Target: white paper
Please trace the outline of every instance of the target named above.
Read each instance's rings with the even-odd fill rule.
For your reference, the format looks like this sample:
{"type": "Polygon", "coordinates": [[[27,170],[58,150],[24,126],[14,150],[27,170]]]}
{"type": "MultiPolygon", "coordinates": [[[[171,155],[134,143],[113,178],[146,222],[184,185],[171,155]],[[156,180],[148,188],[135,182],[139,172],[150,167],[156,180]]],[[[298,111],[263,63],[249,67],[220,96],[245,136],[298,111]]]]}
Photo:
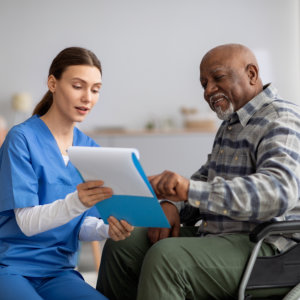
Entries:
{"type": "Polygon", "coordinates": [[[104,186],[110,187],[115,195],[126,195],[152,197],[153,196],[144,180],[139,173],[132,159],[132,153],[134,153],[139,160],[139,153],[137,149],[129,148],[99,147],[87,147],[73,146],[68,149],[68,154],[71,162],[79,171],[85,181],[94,180],[100,180],[104,181],[104,186]]]}

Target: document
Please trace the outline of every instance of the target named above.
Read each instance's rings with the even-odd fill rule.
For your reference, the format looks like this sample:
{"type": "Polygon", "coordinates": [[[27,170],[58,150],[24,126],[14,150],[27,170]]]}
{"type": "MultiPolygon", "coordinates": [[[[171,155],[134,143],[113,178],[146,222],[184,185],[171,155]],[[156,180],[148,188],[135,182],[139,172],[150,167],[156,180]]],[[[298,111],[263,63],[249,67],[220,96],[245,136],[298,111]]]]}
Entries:
{"type": "Polygon", "coordinates": [[[113,196],[97,203],[96,206],[102,218],[106,224],[108,216],[113,216],[120,220],[125,220],[130,224],[134,226],[149,227],[170,227],[169,223],[147,178],[139,161],[139,153],[137,149],[129,148],[103,147],[91,147],[73,146],[68,148],[68,154],[71,162],[77,169],[84,181],[95,180],[100,180],[104,181],[104,185],[113,189],[113,196]]]}

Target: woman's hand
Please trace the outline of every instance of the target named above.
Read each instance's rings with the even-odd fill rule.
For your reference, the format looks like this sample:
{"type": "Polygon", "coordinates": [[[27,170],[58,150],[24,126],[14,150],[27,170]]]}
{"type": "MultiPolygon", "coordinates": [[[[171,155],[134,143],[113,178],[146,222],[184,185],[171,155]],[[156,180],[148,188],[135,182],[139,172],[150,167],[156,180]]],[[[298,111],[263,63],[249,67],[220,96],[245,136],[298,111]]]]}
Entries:
{"type": "Polygon", "coordinates": [[[83,205],[87,207],[91,207],[95,205],[97,203],[103,200],[111,197],[113,193],[112,189],[108,187],[103,187],[104,182],[99,180],[95,181],[88,181],[77,185],[78,196],[83,205]]]}
{"type": "Polygon", "coordinates": [[[111,216],[108,218],[109,228],[109,235],[112,240],[116,241],[123,240],[130,236],[132,231],[133,231],[134,227],[123,220],[119,221],[115,218],[115,217],[111,216]]]}

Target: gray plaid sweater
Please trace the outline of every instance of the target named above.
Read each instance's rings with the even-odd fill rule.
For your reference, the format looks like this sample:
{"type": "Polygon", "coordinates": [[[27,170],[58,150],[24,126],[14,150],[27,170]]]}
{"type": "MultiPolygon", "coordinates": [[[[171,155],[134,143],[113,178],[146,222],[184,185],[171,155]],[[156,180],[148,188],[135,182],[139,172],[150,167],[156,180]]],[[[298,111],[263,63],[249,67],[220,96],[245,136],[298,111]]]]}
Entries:
{"type": "MultiPolygon", "coordinates": [[[[249,232],[259,223],[269,220],[281,220],[300,219],[300,109],[297,105],[281,99],[277,94],[277,90],[270,84],[258,95],[240,109],[234,113],[231,119],[222,123],[216,135],[212,151],[208,156],[207,163],[191,176],[189,193],[188,204],[181,203],[180,212],[182,221],[203,219],[199,229],[199,234],[218,234],[244,232],[249,232]]],[[[269,241],[276,245],[280,250],[286,247],[289,240],[281,238],[274,238],[269,241]]]]}

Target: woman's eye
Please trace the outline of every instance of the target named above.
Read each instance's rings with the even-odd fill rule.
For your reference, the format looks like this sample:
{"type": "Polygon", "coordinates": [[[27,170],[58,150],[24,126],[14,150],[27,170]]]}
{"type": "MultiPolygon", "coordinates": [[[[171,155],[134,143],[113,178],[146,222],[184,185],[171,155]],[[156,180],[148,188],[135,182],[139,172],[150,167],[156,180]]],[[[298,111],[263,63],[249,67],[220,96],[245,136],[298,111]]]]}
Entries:
{"type": "Polygon", "coordinates": [[[73,85],[73,88],[78,89],[80,89],[82,87],[78,85],[73,85]]]}
{"type": "Polygon", "coordinates": [[[96,94],[100,92],[99,91],[98,89],[95,89],[91,91],[96,94]]]}

